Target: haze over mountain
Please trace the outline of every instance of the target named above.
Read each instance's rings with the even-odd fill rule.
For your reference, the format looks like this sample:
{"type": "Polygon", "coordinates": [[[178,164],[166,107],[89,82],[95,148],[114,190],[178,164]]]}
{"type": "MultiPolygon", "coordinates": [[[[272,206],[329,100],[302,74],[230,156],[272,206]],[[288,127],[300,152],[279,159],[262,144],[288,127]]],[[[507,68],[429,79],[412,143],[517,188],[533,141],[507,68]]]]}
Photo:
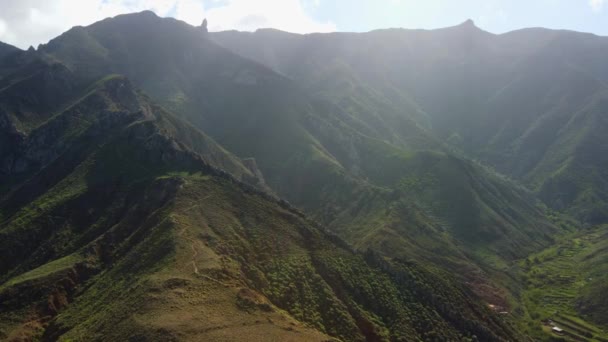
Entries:
{"type": "Polygon", "coordinates": [[[543,331],[541,319],[563,320],[569,337],[604,339],[606,303],[597,299],[607,285],[602,244],[592,239],[604,235],[608,211],[606,102],[608,39],[574,32],[531,29],[496,35],[481,31],[471,20],[455,27],[429,31],[394,29],[368,32],[298,35],[274,30],[211,32],[148,11],[106,19],[86,27],[76,27],[32,51],[0,46],[0,303],[0,337],[4,339],[75,340],[329,340],[407,341],[424,340],[501,341],[546,340],[557,337],[543,331]],[[569,291],[557,305],[535,291],[544,286],[554,290],[553,274],[538,275],[570,261],[557,252],[571,236],[591,243],[567,247],[587,270],[557,281],[569,291]]]}
{"type": "Polygon", "coordinates": [[[606,161],[603,154],[606,144],[600,134],[605,128],[605,102],[608,68],[604,62],[608,52],[608,39],[588,34],[540,29],[527,29],[500,35],[490,34],[476,27],[471,20],[456,27],[430,31],[393,29],[376,31],[365,34],[337,34],[297,35],[269,30],[260,30],[254,33],[222,32],[213,35],[214,40],[242,55],[263,63],[287,76],[303,82],[312,89],[326,91],[326,79],[355,78],[365,86],[387,96],[409,96],[430,120],[430,128],[438,138],[527,185],[539,193],[550,207],[571,213],[590,223],[606,222],[606,161]]]}

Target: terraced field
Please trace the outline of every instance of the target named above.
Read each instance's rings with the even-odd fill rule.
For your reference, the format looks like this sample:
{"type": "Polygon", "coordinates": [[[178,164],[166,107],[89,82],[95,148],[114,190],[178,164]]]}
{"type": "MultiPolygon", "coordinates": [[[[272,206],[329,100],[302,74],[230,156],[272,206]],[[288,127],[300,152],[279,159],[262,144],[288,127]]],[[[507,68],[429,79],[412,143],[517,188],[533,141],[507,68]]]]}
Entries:
{"type": "Polygon", "coordinates": [[[597,250],[602,243],[606,227],[599,227],[561,241],[557,245],[525,259],[519,264],[525,273],[526,288],[523,295],[523,299],[527,310],[531,318],[540,325],[544,334],[543,339],[554,341],[593,341],[608,342],[608,331],[604,327],[594,324],[577,312],[577,302],[583,290],[592,284],[593,278],[585,264],[588,255],[597,250]],[[552,327],[558,327],[564,331],[560,333],[555,333],[552,327]]]}

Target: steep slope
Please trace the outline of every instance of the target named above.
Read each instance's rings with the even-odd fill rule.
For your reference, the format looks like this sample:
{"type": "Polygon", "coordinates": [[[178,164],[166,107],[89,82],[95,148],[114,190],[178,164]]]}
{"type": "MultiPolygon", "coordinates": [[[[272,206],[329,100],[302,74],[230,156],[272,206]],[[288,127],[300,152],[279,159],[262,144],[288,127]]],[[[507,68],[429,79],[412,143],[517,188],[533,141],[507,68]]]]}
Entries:
{"type": "MultiPolygon", "coordinates": [[[[92,124],[99,119],[98,112],[104,110],[104,105],[112,109],[112,105],[105,102],[104,97],[123,96],[119,93],[105,95],[101,98],[91,96],[107,81],[119,82],[124,91],[131,91],[131,84],[122,77],[114,75],[106,76],[102,82],[91,85],[82,81],[78,75],[64,65],[44,56],[23,56],[22,60],[0,83],[4,85],[0,92],[0,140],[7,143],[0,145],[0,177],[8,180],[22,178],[35,173],[61,155],[75,143],[79,133],[92,128],[92,124]]],[[[156,117],[157,124],[165,134],[174,138],[178,136],[184,144],[207,159],[209,163],[234,175],[236,178],[265,190],[269,190],[255,164],[249,165],[232,155],[199,130],[176,118],[158,105],[145,105],[147,115],[156,117]]],[[[130,99],[130,111],[141,106],[140,101],[148,102],[142,94],[130,99]]],[[[7,181],[3,185],[11,183],[7,181]]]]}
{"type": "Polygon", "coordinates": [[[23,51],[17,48],[7,44],[0,42],[0,79],[2,79],[9,70],[8,65],[12,64],[13,61],[16,55],[19,55],[23,53],[23,51]]]}
{"type": "MultiPolygon", "coordinates": [[[[434,337],[461,340],[472,333],[484,340],[513,339],[517,336],[485,307],[469,301],[462,290],[449,284],[443,275],[432,275],[412,264],[397,262],[387,263],[370,256],[365,259],[352,253],[297,216],[255,194],[245,194],[238,187],[204,174],[165,178],[152,182],[140,197],[135,195],[130,205],[139,208],[130,211],[110,230],[69,260],[62,259],[9,280],[2,288],[4,318],[16,313],[10,309],[29,311],[23,298],[36,298],[33,304],[46,311],[34,312],[23,325],[17,324],[17,333],[42,323],[42,340],[52,340],[59,337],[86,340],[138,338],[150,340],[233,340],[238,339],[327,340],[323,334],[310,330],[314,328],[344,340],[419,340],[434,337]],[[154,210],[136,231],[131,222],[150,210],[154,210]],[[60,314],[46,326],[43,314],[54,315],[57,310],[60,314]],[[83,285],[78,284],[95,271],[99,272],[83,285]],[[173,191],[176,195],[169,203],[165,202],[173,191]]],[[[15,333],[9,325],[6,334],[15,333]]],[[[23,323],[17,315],[14,323],[23,323]]]]}
{"type": "MultiPolygon", "coordinates": [[[[254,33],[228,32],[213,33],[212,37],[216,42],[248,58],[255,60],[305,84],[312,89],[323,89],[330,94],[340,90],[341,82],[327,83],[324,79],[357,79],[363,87],[384,95],[390,105],[402,104],[403,98],[409,98],[425,116],[409,116],[421,124],[431,128],[438,137],[472,157],[494,166],[499,171],[524,182],[539,193],[553,209],[564,210],[590,223],[606,221],[606,190],[605,160],[588,158],[589,154],[603,155],[605,139],[593,132],[605,126],[604,103],[608,70],[603,62],[608,54],[608,38],[581,33],[540,29],[527,29],[500,35],[488,34],[468,21],[459,26],[431,31],[394,29],[358,34],[345,33],[298,35],[271,30],[260,30],[254,33]],[[331,65],[340,65],[340,70],[350,71],[347,77],[331,65]]],[[[384,121],[394,115],[380,113],[384,121]]]]}
{"type": "MultiPolygon", "coordinates": [[[[445,147],[429,133],[427,116],[406,93],[395,89],[370,87],[364,77],[352,73],[359,69],[337,62],[327,64],[328,68],[310,71],[314,78],[296,82],[262,65],[236,55],[214,43],[205,31],[172,19],[160,19],[149,11],[105,20],[87,27],[74,28],[40,48],[40,54],[60,61],[84,79],[115,72],[125,74],[156,100],[210,135],[231,152],[243,158],[253,157],[271,189],[362,249],[373,247],[392,257],[406,257],[446,269],[458,266],[461,281],[477,284],[473,287],[492,301],[504,301],[502,290],[490,280],[511,260],[522,257],[531,250],[550,244],[551,236],[562,231],[547,220],[533,198],[492,174],[464,160],[455,161],[445,147]],[[443,194],[436,188],[428,191],[424,204],[407,191],[399,191],[403,178],[424,179],[432,166],[425,166],[425,149],[438,150],[441,179],[454,186],[452,195],[439,199],[443,194]],[[425,250],[427,244],[448,252],[434,258],[425,250]],[[466,208],[470,218],[465,220],[446,208],[466,208]],[[453,173],[464,183],[457,186],[448,176],[453,173]],[[411,234],[418,227],[429,227],[423,235],[411,234]],[[385,234],[387,226],[401,227],[389,229],[394,234],[385,234]],[[390,208],[401,208],[407,202],[407,210],[390,208]]],[[[389,75],[379,75],[378,82],[389,75]]]]}
{"type": "MultiPolygon", "coordinates": [[[[405,225],[419,223],[431,224],[440,228],[437,234],[447,233],[460,243],[466,246],[465,251],[470,254],[481,253],[480,259],[491,257],[507,260],[518,259],[553,240],[553,236],[560,231],[545,219],[542,209],[536,205],[533,195],[517,187],[512,183],[498,178],[490,172],[459,158],[438,153],[419,153],[405,163],[399,177],[392,186],[391,197],[399,199],[392,202],[380,213],[384,220],[368,224],[378,229],[384,226],[390,227],[400,221],[405,225]],[[418,219],[405,217],[414,214],[407,211],[420,211],[426,215],[418,219]],[[521,226],[521,222],[528,222],[530,226],[521,226]],[[401,214],[406,216],[396,220],[401,214]]],[[[345,234],[355,233],[351,226],[341,228],[345,234]]],[[[364,241],[365,237],[353,238],[352,241],[364,241]]],[[[358,210],[355,214],[359,215],[365,210],[358,210]]],[[[428,248],[423,242],[420,247],[428,248]]],[[[362,230],[363,235],[370,233],[362,230]]]]}
{"type": "MultiPolygon", "coordinates": [[[[165,112],[147,102],[146,98],[137,94],[127,80],[119,76],[110,76],[92,86],[83,97],[44,124],[23,137],[19,144],[12,145],[10,153],[3,156],[4,164],[10,166],[4,179],[12,186],[3,193],[2,218],[10,217],[25,207],[33,208],[39,211],[45,208],[44,202],[34,206],[35,199],[62,183],[67,173],[83,168],[90,163],[100,163],[90,155],[100,149],[105,153],[116,153],[118,159],[128,160],[130,149],[126,144],[123,151],[102,150],[103,146],[126,126],[137,123],[139,124],[131,129],[136,133],[147,134],[151,137],[147,140],[150,156],[161,160],[172,156],[164,154],[165,146],[153,146],[164,139],[170,144],[171,132],[165,128],[170,119],[165,112]]],[[[9,239],[3,240],[3,271],[9,271],[18,261],[23,267],[26,263],[25,256],[36,259],[31,250],[42,244],[55,247],[64,245],[51,239],[55,236],[52,230],[40,227],[41,231],[31,236],[17,234],[20,240],[9,239]]],[[[138,173],[144,176],[148,170],[134,166],[130,163],[107,163],[103,166],[111,171],[107,177],[114,176],[113,182],[120,185],[122,175],[128,177],[138,173]]],[[[218,157],[214,149],[208,149],[209,160],[230,161],[230,156],[218,157]]],[[[173,143],[173,149],[178,150],[187,148],[185,143],[173,143]]],[[[72,189],[85,190],[79,186],[73,185],[72,189]]],[[[103,174],[90,175],[105,178],[103,174]]],[[[39,260],[45,260],[45,256],[39,256],[39,260]]],[[[84,180],[94,182],[95,178],[84,180]]],[[[199,140],[204,140],[204,136],[200,135],[199,140]]],[[[66,197],[74,195],[67,192],[66,197]]]]}
{"type": "Polygon", "coordinates": [[[203,155],[196,153],[199,132],[154,105],[122,76],[109,76],[95,83],[71,105],[23,135],[23,144],[13,152],[13,159],[26,166],[7,174],[13,185],[0,201],[0,337],[9,340],[192,340],[262,340],[324,341],[332,337],[350,341],[427,340],[433,338],[468,341],[479,339],[489,341],[521,339],[504,318],[500,318],[443,271],[425,267],[409,260],[387,260],[371,252],[360,256],[339,239],[325,231],[283,201],[279,201],[211,165],[203,155]],[[186,144],[174,137],[187,137],[186,144]]]}
{"type": "MultiPolygon", "coordinates": [[[[160,19],[149,11],[106,20],[85,28],[75,28],[41,48],[41,52],[61,60],[81,74],[94,74],[96,79],[109,72],[125,74],[150,95],[172,111],[181,114],[238,155],[259,157],[269,181],[276,188],[294,184],[282,184],[281,176],[298,170],[300,166],[287,161],[294,155],[302,155],[305,160],[322,157],[325,170],[341,164],[352,171],[361,164],[356,158],[358,145],[349,149],[349,145],[362,144],[369,145],[386,138],[385,132],[372,129],[372,124],[364,122],[350,113],[348,108],[338,107],[320,99],[313,99],[297,85],[269,69],[233,54],[214,43],[199,29],[171,19],[160,19]],[[323,139],[345,140],[330,146],[318,142],[323,139]]],[[[412,133],[401,141],[411,139],[411,148],[436,144],[432,138],[420,128],[410,122],[401,122],[412,133]]],[[[376,105],[368,103],[368,108],[376,105]]]]}
{"type": "Polygon", "coordinates": [[[10,54],[21,50],[11,45],[1,42],[0,43],[0,60],[4,58],[6,56],[10,54]]]}
{"type": "MultiPolygon", "coordinates": [[[[487,34],[468,22],[456,27],[431,31],[409,30],[384,30],[361,34],[327,34],[297,35],[262,29],[254,33],[220,32],[212,36],[219,44],[270,67],[287,76],[303,82],[313,89],[327,85],[315,75],[323,66],[333,63],[340,64],[351,72],[351,77],[383,94],[402,93],[414,100],[428,116],[432,132],[451,146],[526,184],[551,208],[567,213],[583,221],[583,226],[607,222],[606,156],[608,151],[606,136],[606,88],[608,72],[604,61],[608,55],[608,38],[581,33],[540,29],[527,29],[500,35],[487,34]]],[[[560,255],[556,259],[561,268],[546,270],[545,264],[530,271],[533,281],[525,288],[510,287],[512,293],[526,293],[514,302],[526,302],[531,327],[540,331],[539,318],[554,318],[554,309],[601,323],[606,307],[601,298],[603,278],[591,271],[604,269],[603,250],[598,246],[589,262],[578,255],[567,263],[570,267],[585,267],[576,278],[565,277],[560,255]]],[[[495,265],[503,262],[492,257],[510,250],[533,251],[518,242],[527,240],[514,230],[492,229],[494,222],[519,222],[510,215],[521,210],[504,210],[504,205],[489,205],[502,214],[472,215],[488,208],[487,203],[500,203],[485,199],[479,206],[456,203],[451,208],[461,213],[469,213],[467,222],[474,225],[485,215],[485,229],[475,230],[472,242],[496,234],[507,233],[506,244],[489,253],[478,252],[495,265]]],[[[426,195],[434,183],[415,176],[413,182],[419,188],[417,197],[437,208],[438,204],[426,195]]],[[[384,225],[383,232],[395,238],[394,228],[399,225],[384,225]]],[[[438,216],[444,218],[450,207],[443,207],[438,216]]],[[[391,248],[407,245],[400,241],[392,243],[391,248]]],[[[338,78],[343,76],[335,72],[324,77],[338,78]]],[[[514,281],[510,279],[501,278],[502,285],[514,281]]],[[[548,251],[562,250],[552,245],[548,251]]],[[[542,332],[537,338],[549,338],[542,332]]],[[[375,219],[374,223],[387,221],[375,219]]]]}

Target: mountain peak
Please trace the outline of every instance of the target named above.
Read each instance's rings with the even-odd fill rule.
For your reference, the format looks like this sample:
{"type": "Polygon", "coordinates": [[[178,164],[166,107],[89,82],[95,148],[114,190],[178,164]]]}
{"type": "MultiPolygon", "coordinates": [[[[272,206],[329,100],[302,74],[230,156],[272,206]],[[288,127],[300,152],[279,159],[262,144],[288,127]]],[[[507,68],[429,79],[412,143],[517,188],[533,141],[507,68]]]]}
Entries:
{"type": "Polygon", "coordinates": [[[466,20],[460,24],[452,27],[453,28],[457,30],[455,31],[472,34],[473,33],[481,33],[479,32],[488,33],[476,25],[474,21],[472,19],[468,19],[466,20]]]}
{"type": "Polygon", "coordinates": [[[158,17],[158,16],[154,11],[150,10],[142,10],[144,11],[137,12],[132,14],[132,15],[139,16],[158,17]]]}
{"type": "Polygon", "coordinates": [[[459,26],[466,27],[476,27],[475,22],[471,19],[467,19],[467,20],[460,24],[459,26]]]}

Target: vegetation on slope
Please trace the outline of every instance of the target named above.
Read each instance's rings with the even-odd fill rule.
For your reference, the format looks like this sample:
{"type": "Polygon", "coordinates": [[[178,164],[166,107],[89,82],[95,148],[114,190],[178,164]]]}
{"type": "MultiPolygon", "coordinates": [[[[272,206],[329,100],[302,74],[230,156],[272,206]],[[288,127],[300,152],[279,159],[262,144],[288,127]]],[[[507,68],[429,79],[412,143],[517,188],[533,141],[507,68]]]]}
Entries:
{"type": "Polygon", "coordinates": [[[256,331],[258,340],[327,340],[329,335],[344,340],[423,340],[431,337],[446,340],[514,340],[518,334],[443,271],[434,271],[408,261],[387,261],[373,254],[363,257],[350,250],[344,242],[328,234],[297,211],[212,166],[193,150],[202,148],[197,131],[149,103],[146,98],[138,94],[123,76],[110,76],[93,85],[82,98],[28,133],[21,148],[13,151],[14,159],[27,161],[21,176],[25,178],[2,196],[0,253],[1,287],[0,335],[7,339],[73,340],[132,339],[161,340],[239,339],[256,331]],[[192,148],[177,140],[183,130],[192,148]]]}
{"type": "MultiPolygon", "coordinates": [[[[533,197],[486,171],[461,158],[456,158],[431,134],[432,122],[414,98],[384,75],[374,80],[387,86],[379,87],[368,79],[374,69],[363,75],[360,66],[338,60],[326,63],[322,59],[305,68],[311,78],[293,81],[268,68],[236,55],[218,45],[198,29],[171,19],[160,19],[148,11],[105,20],[85,28],[75,28],[41,47],[39,54],[61,61],[82,80],[93,79],[111,73],[125,74],[155,100],[210,136],[232,153],[243,158],[253,157],[271,191],[299,207],[362,250],[371,247],[390,257],[408,257],[429,265],[449,270],[458,265],[460,281],[474,283],[477,292],[491,303],[504,301],[504,284],[497,284],[493,275],[500,275],[508,263],[530,251],[547,246],[551,241],[550,235],[562,230],[549,222],[533,197]],[[425,189],[408,189],[408,182],[427,179],[437,183],[425,189]],[[427,158],[422,149],[439,150],[438,158],[427,158]],[[428,252],[426,246],[431,246],[438,256],[428,252]]],[[[188,136],[192,129],[180,129],[180,134],[195,144],[188,136]]],[[[168,135],[176,126],[170,123],[167,129],[168,135]]],[[[337,40],[344,38],[339,35],[330,39],[337,40]]]]}
{"type": "Polygon", "coordinates": [[[602,341],[608,339],[606,330],[605,309],[601,293],[605,290],[606,261],[604,256],[606,227],[602,226],[583,230],[559,241],[555,246],[531,255],[519,262],[520,268],[525,286],[522,295],[523,309],[527,310],[529,331],[540,339],[549,339],[551,335],[550,328],[556,326],[566,331],[565,340],[582,341],[602,341]]]}
{"type": "MultiPolygon", "coordinates": [[[[606,161],[599,155],[605,155],[605,138],[596,133],[605,130],[605,107],[607,72],[602,63],[606,56],[607,39],[588,34],[540,29],[528,29],[495,36],[481,30],[469,21],[457,26],[433,31],[393,29],[359,34],[344,33],[299,35],[272,30],[259,30],[254,33],[229,31],[211,34],[214,41],[246,57],[255,60],[307,86],[313,92],[318,88],[330,101],[355,111],[357,107],[364,108],[358,115],[362,118],[373,113],[379,117],[366,122],[387,122],[396,127],[402,127],[393,121],[395,117],[408,118],[429,129],[434,135],[472,158],[479,159],[511,177],[522,181],[538,193],[554,209],[567,212],[586,222],[597,224],[606,220],[606,161]],[[347,93],[354,94],[355,103],[363,102],[372,94],[382,94],[383,102],[368,107],[353,105],[347,93]]],[[[385,129],[382,133],[392,141],[412,138],[412,132],[385,129]]]]}
{"type": "MultiPolygon", "coordinates": [[[[134,231],[129,214],[97,240],[80,250],[100,269],[85,282],[75,286],[54,318],[43,323],[39,332],[42,340],[82,340],[144,338],[148,340],[233,340],[249,336],[256,341],[274,338],[293,340],[323,340],[328,338],[314,330],[345,340],[464,340],[514,340],[517,335],[508,324],[495,315],[481,303],[471,302],[465,290],[456,285],[450,285],[449,277],[441,272],[434,274],[412,263],[398,260],[389,262],[372,253],[363,257],[345,248],[343,243],[320,230],[304,219],[255,192],[245,194],[241,185],[202,172],[175,176],[163,176],[149,183],[137,206],[150,206],[149,199],[164,187],[169,195],[134,231]]],[[[9,282],[1,294],[16,290],[9,282]]],[[[3,309],[4,317],[12,314],[10,305],[3,309]]],[[[16,330],[22,334],[28,327],[20,324],[16,330]]],[[[36,289],[35,276],[28,286],[36,289]]],[[[37,272],[48,282],[50,276],[37,272]]],[[[37,305],[44,305],[43,296],[37,305]]],[[[14,334],[10,327],[5,333],[14,334]]]]}
{"type": "MultiPolygon", "coordinates": [[[[109,19],[87,27],[76,27],[36,51],[16,54],[0,68],[0,174],[2,197],[0,204],[0,299],[9,304],[0,314],[1,337],[37,336],[43,339],[215,339],[233,340],[255,331],[258,339],[324,340],[331,336],[345,340],[522,340],[509,324],[511,316],[497,316],[476,298],[507,309],[520,289],[511,263],[549,245],[572,227],[565,221],[553,223],[531,193],[446,148],[441,139],[531,185],[551,207],[569,212],[594,224],[605,217],[602,148],[603,107],[602,82],[574,68],[563,74],[555,72],[562,62],[540,69],[538,61],[555,47],[544,34],[531,40],[544,43],[516,46],[516,39],[488,34],[469,24],[433,32],[380,31],[371,33],[299,36],[267,31],[246,36],[253,42],[277,39],[289,46],[283,53],[301,52],[286,64],[286,56],[264,61],[253,48],[248,54],[276,71],[236,55],[216,44],[199,29],[146,12],[109,19]],[[362,257],[289,206],[238,182],[244,182],[288,199],[362,251],[373,249],[362,257]],[[127,78],[164,106],[160,107],[135,90],[127,78]],[[584,85],[591,99],[568,87],[568,83],[584,85]],[[459,87],[464,81],[474,85],[478,92],[459,87]],[[361,58],[359,52],[372,53],[372,58],[361,58]],[[406,64],[390,56],[406,56],[406,64]],[[502,120],[517,111],[512,121],[502,120]],[[546,96],[545,103],[531,101],[546,96]]],[[[600,282],[580,290],[579,309],[601,325],[602,309],[600,282]]],[[[514,303],[515,319],[534,316],[535,308],[520,309],[514,303]]],[[[521,299],[533,302],[526,289],[521,299]]],[[[238,42],[240,33],[229,34],[238,42]]]]}

